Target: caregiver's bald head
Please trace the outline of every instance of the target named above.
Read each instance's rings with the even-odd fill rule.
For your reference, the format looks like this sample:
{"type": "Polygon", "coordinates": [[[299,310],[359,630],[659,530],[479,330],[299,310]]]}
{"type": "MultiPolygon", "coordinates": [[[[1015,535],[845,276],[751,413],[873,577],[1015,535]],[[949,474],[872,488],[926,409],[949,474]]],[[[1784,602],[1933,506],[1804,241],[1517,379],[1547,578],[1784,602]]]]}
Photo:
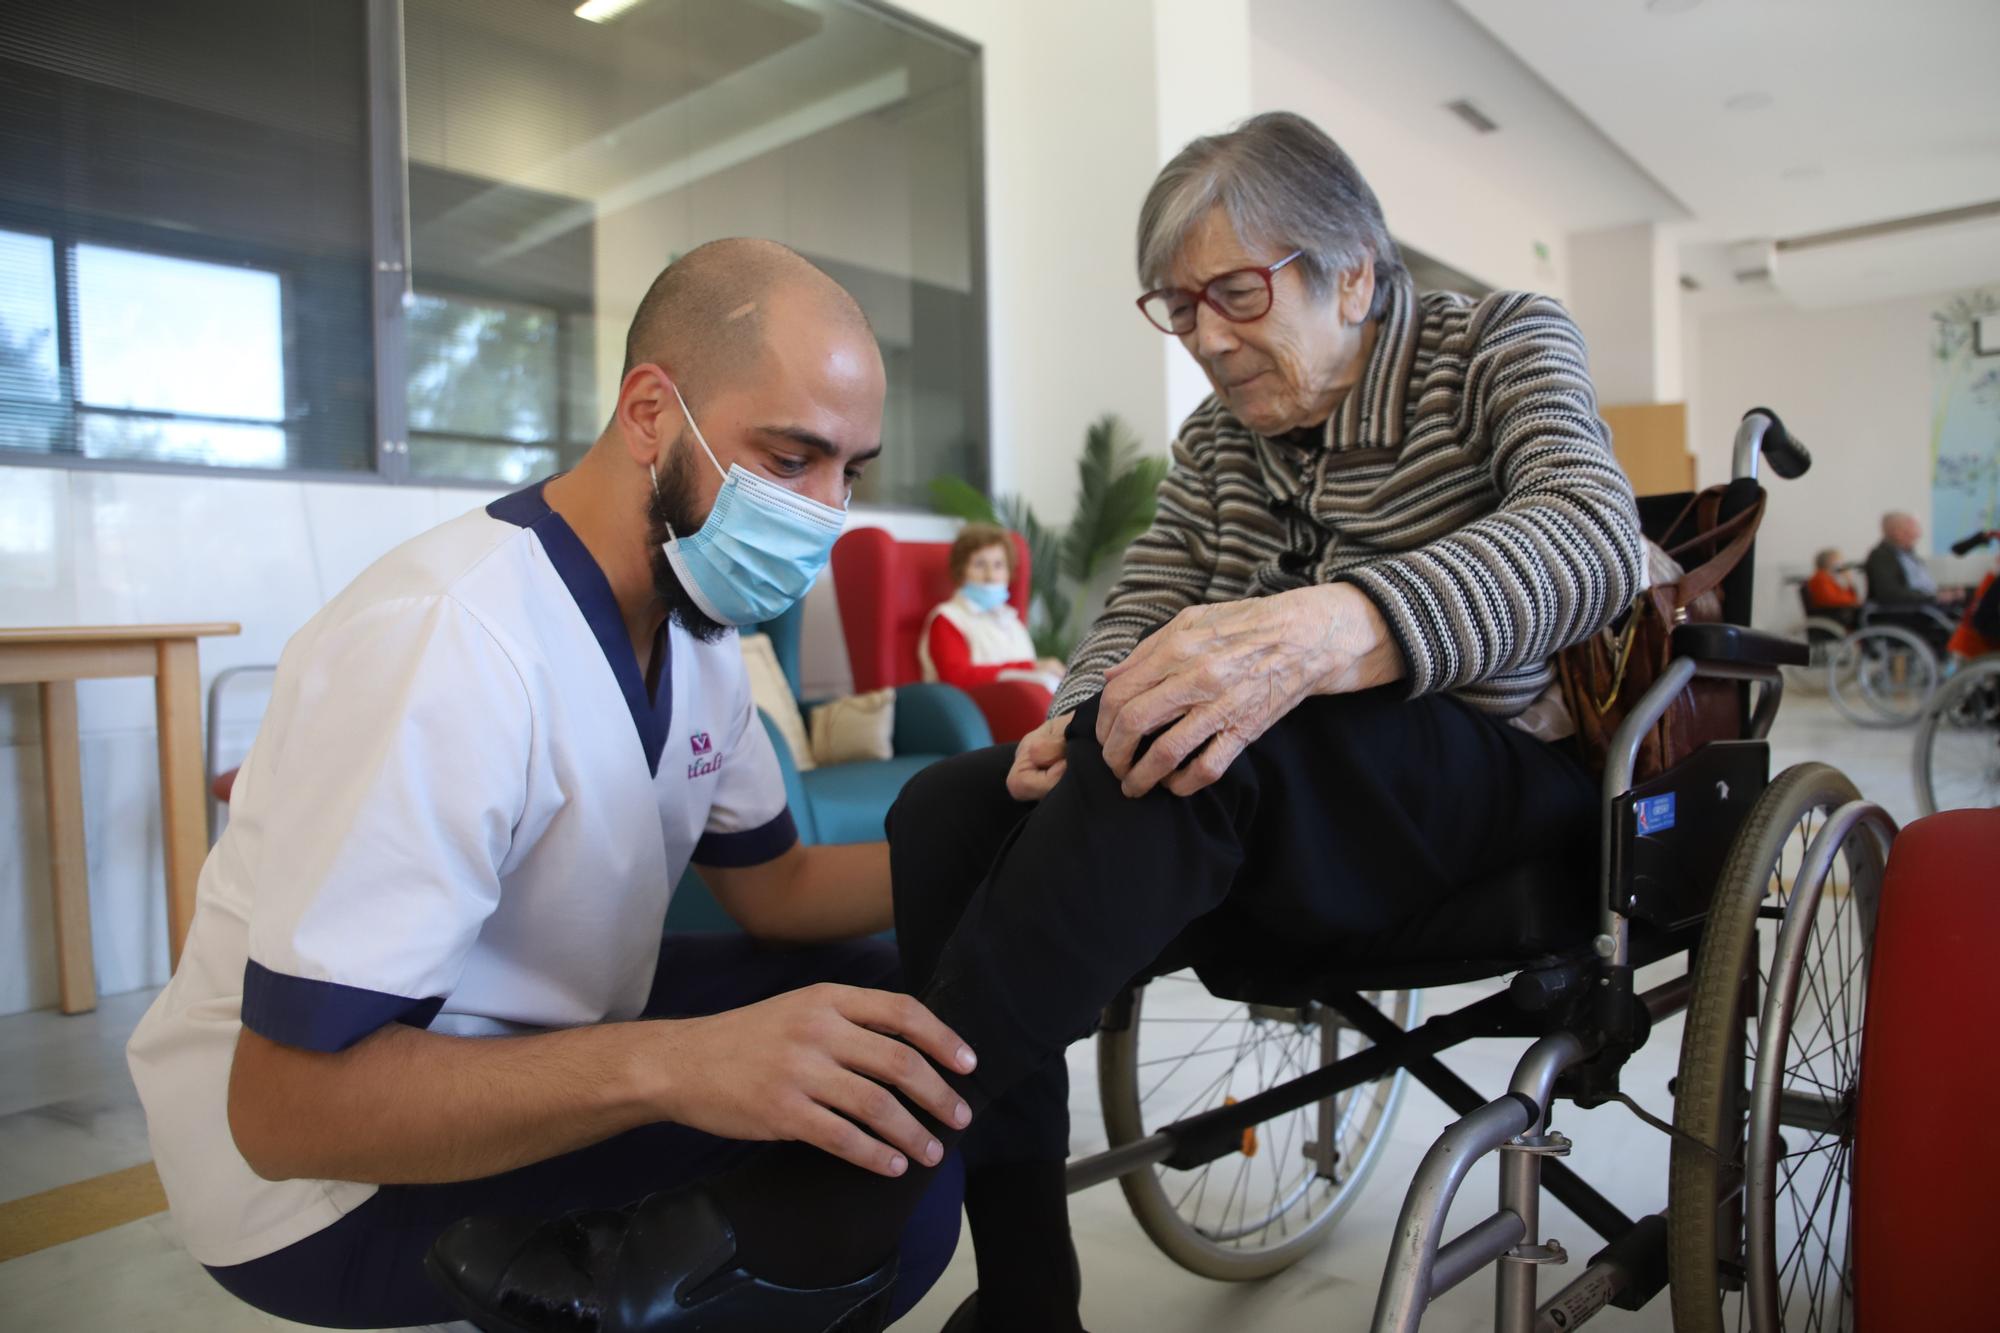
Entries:
{"type": "Polygon", "coordinates": [[[773,338],[809,338],[823,342],[874,342],[871,328],[856,302],[838,283],[800,254],[777,242],[752,237],[709,241],[677,259],[656,278],[638,307],[628,333],[623,373],[648,362],[664,367],[690,397],[705,396],[756,371],[766,363],[773,338]]]}

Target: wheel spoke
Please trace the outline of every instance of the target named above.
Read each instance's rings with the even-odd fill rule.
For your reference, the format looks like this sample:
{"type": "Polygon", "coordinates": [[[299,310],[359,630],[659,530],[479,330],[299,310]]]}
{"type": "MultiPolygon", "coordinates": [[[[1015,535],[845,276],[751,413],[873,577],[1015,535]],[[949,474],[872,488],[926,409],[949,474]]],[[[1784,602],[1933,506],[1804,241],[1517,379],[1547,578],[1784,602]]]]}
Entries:
{"type": "MultiPolygon", "coordinates": [[[[1235,1016],[1233,1012],[1226,1012],[1201,1038],[1197,1039],[1196,1048],[1198,1050],[1205,1045],[1209,1038],[1226,1026],[1235,1016]]],[[[1141,1096],[1140,1101],[1142,1106],[1154,1094],[1175,1071],[1170,1071],[1149,1092],[1141,1096]]],[[[1192,1057],[1192,1052],[1187,1056],[1182,1057],[1182,1062],[1192,1057]]],[[[1142,1064],[1149,1064],[1154,1062],[1149,1061],[1142,1064]]],[[[1167,1060],[1173,1057],[1162,1057],[1167,1060]]]]}

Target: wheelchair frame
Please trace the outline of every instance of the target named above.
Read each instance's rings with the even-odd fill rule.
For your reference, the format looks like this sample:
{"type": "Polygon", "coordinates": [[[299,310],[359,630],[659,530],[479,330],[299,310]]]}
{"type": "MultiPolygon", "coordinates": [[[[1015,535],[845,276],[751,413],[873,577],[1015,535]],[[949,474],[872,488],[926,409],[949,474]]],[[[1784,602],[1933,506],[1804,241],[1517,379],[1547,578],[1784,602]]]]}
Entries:
{"type": "MultiPolygon", "coordinates": [[[[1506,989],[1406,1030],[1353,990],[1332,991],[1319,999],[1374,1045],[1232,1104],[1210,1109],[1068,1165],[1067,1184],[1071,1193],[1156,1166],[1188,1171],[1237,1151],[1246,1129],[1405,1069],[1460,1117],[1434,1142],[1411,1179],[1395,1230],[1372,1324],[1373,1333],[1415,1333],[1431,1301],[1490,1264],[1496,1271],[1495,1333],[1574,1327],[1609,1305],[1636,1311],[1668,1286],[1668,1223],[1665,1211],[1633,1219],[1560,1160],[1570,1143],[1548,1126],[1557,1091],[1589,1108],[1617,1096],[1619,1070],[1658,1022],[1687,1008],[1694,991],[1693,968],[1641,994],[1632,990],[1635,967],[1690,951],[1700,932],[1699,924],[1665,934],[1635,956],[1631,918],[1616,899],[1617,803],[1631,791],[1640,744],[1691,680],[1704,678],[1761,685],[1744,730],[1750,740],[1766,739],[1783,695],[1782,666],[1804,664],[1805,645],[1739,634],[1727,625],[1698,641],[1711,656],[1677,656],[1616,730],[1600,786],[1603,805],[1596,934],[1587,957],[1515,973],[1506,989]],[[1539,1233],[1540,1195],[1544,1188],[1605,1241],[1583,1272],[1543,1305],[1537,1302],[1537,1267],[1568,1257],[1539,1233]],[[1477,1037],[1534,1037],[1503,1096],[1489,1101],[1437,1059],[1438,1053],[1477,1037]],[[1501,1152],[1498,1210],[1447,1242],[1442,1232],[1451,1203],[1474,1162],[1501,1152]]],[[[1885,848],[1896,826],[1877,806],[1858,801],[1836,810],[1807,849],[1784,931],[1808,929],[1827,870],[1849,837],[1866,826],[1885,848]]],[[[1736,438],[1734,474],[1754,481],[1774,419],[1760,408],[1746,415],[1736,438]]],[[[1779,1113],[1779,1064],[1759,1060],[1751,1110],[1753,1125],[1773,1126],[1779,1113]]],[[[1776,1001],[1789,1005],[1795,974],[1773,975],[1761,1023],[1768,1039],[1776,1001]]],[[[1780,476],[1797,476],[1807,462],[1800,451],[1771,459],[1780,476]]],[[[1117,1029],[1131,1021],[1130,1003],[1107,1009],[1103,1026],[1117,1029]]],[[[1753,1312],[1753,1328],[1777,1328],[1775,1306],[1753,1312]]],[[[1753,1202],[1771,1196],[1772,1180],[1744,1182],[1753,1202]]]]}

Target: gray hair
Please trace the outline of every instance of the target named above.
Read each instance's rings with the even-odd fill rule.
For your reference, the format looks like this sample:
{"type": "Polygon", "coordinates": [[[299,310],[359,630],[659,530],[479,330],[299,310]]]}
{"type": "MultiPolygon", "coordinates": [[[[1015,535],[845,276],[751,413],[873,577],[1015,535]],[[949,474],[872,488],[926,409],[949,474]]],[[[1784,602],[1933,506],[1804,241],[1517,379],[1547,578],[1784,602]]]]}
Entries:
{"type": "Polygon", "coordinates": [[[1348,155],[1315,124],[1293,112],[1271,112],[1252,117],[1230,132],[1194,139],[1161,170],[1142,205],[1137,234],[1138,270],[1142,287],[1159,287],[1191,230],[1215,207],[1221,206],[1242,241],[1303,251],[1300,261],[1310,290],[1321,298],[1333,290],[1338,274],[1371,263],[1376,287],[1368,318],[1380,318],[1403,265],[1375,195],[1348,155]]]}

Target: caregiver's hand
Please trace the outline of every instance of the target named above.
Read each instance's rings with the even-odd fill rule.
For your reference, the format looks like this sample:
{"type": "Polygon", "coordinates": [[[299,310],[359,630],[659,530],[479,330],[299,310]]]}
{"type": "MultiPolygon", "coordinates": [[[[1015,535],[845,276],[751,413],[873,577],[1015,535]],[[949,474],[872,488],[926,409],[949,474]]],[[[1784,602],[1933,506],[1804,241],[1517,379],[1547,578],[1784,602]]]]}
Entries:
{"type": "Polygon", "coordinates": [[[1051,718],[1022,738],[1018,744],[1015,759],[1007,778],[1007,789],[1016,801],[1033,801],[1041,799],[1059,780],[1066,768],[1065,730],[1074,715],[1073,711],[1051,718]]]}
{"type": "Polygon", "coordinates": [[[1298,589],[1268,597],[1187,608],[1107,672],[1095,730],[1105,758],[1128,797],[1139,797],[1161,784],[1184,797],[1214,782],[1249,744],[1310,695],[1351,692],[1399,678],[1405,669],[1398,649],[1373,601],[1352,585],[1334,584],[1298,589]],[[1146,753],[1134,760],[1142,739],[1157,733],[1146,753]]]}

